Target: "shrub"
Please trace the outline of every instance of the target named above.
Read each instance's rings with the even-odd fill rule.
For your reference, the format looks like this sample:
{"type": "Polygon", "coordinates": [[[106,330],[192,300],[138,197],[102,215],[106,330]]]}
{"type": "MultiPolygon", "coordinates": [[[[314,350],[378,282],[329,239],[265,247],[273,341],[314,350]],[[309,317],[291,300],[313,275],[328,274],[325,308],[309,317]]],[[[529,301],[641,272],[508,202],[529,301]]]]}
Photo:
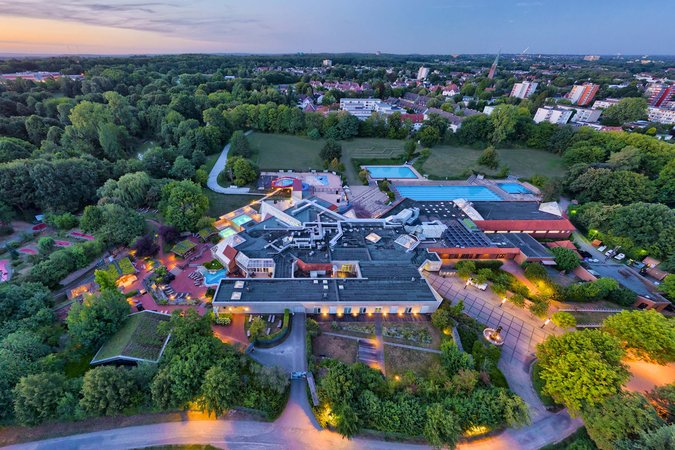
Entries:
{"type": "Polygon", "coordinates": [[[576,327],[576,318],[571,314],[567,312],[562,312],[558,311],[552,315],[552,320],[555,325],[561,328],[565,329],[569,328],[576,327]]]}
{"type": "Polygon", "coordinates": [[[538,301],[532,303],[529,308],[530,312],[534,315],[540,318],[542,318],[546,317],[548,312],[549,306],[547,302],[542,301],[538,301]]]}

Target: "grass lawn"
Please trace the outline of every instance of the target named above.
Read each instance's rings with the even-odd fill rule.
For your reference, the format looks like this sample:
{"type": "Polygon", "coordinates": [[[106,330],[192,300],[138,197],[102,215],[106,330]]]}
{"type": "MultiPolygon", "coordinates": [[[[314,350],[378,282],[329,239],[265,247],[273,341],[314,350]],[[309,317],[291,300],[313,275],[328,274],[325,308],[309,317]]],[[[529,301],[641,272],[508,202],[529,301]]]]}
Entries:
{"type": "MultiPolygon", "coordinates": [[[[499,170],[492,170],[482,166],[478,166],[477,161],[482,151],[465,147],[443,146],[437,146],[432,149],[431,155],[418,170],[422,173],[438,179],[461,179],[470,176],[472,169],[476,169],[488,175],[495,175],[499,170]]],[[[509,166],[511,175],[528,178],[534,175],[543,175],[557,177],[563,176],[565,171],[562,160],[559,156],[549,152],[541,150],[522,148],[513,148],[509,149],[498,149],[501,164],[509,166]]]]}
{"type": "Polygon", "coordinates": [[[393,377],[396,375],[401,375],[408,371],[412,372],[419,375],[426,375],[429,368],[435,363],[440,363],[440,354],[414,350],[385,344],[384,349],[385,369],[388,377],[393,377]]]}
{"type": "Polygon", "coordinates": [[[355,159],[360,160],[376,161],[381,164],[386,164],[399,163],[391,160],[397,158],[403,154],[405,141],[380,138],[356,138],[349,141],[342,141],[343,151],[342,161],[345,166],[345,174],[347,181],[350,185],[358,185],[362,184],[352,161],[355,159]]]}
{"type": "Polygon", "coordinates": [[[323,140],[312,141],[310,138],[290,135],[257,133],[253,133],[247,137],[253,151],[252,159],[258,166],[262,170],[292,169],[297,171],[322,170],[324,166],[319,154],[324,142],[323,140]]]}
{"type": "Polygon", "coordinates": [[[570,312],[576,319],[578,324],[596,324],[601,323],[607,318],[615,314],[616,313],[598,312],[585,312],[574,311],[570,312]]]}
{"type": "Polygon", "coordinates": [[[212,191],[208,188],[204,188],[204,192],[209,200],[209,207],[206,214],[210,217],[217,218],[227,213],[237,209],[249,203],[262,197],[263,196],[249,195],[222,194],[212,191]]]}
{"type": "Polygon", "coordinates": [[[334,336],[320,335],[313,338],[312,349],[312,354],[318,357],[323,356],[336,359],[345,363],[350,364],[355,363],[357,359],[358,344],[355,339],[343,338],[334,336]]]}

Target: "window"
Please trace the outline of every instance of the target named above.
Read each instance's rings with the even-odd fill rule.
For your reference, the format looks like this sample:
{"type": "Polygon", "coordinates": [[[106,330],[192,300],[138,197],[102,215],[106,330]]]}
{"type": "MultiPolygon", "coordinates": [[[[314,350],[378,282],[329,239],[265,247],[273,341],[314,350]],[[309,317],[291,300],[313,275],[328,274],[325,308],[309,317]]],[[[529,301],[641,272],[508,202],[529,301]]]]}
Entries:
{"type": "Polygon", "coordinates": [[[412,313],[412,307],[406,307],[405,309],[405,313],[408,314],[412,313]]]}
{"type": "Polygon", "coordinates": [[[346,314],[351,314],[352,308],[350,307],[344,307],[343,311],[345,315],[346,314]]]}
{"type": "Polygon", "coordinates": [[[381,313],[382,313],[382,308],[380,307],[376,307],[374,310],[374,312],[378,314],[381,313]]]}
{"type": "Polygon", "coordinates": [[[319,307],[315,307],[314,310],[314,314],[321,314],[321,308],[319,307]]]}
{"type": "Polygon", "coordinates": [[[361,307],[359,311],[361,315],[362,314],[365,314],[367,309],[365,308],[367,307],[361,307]]]}

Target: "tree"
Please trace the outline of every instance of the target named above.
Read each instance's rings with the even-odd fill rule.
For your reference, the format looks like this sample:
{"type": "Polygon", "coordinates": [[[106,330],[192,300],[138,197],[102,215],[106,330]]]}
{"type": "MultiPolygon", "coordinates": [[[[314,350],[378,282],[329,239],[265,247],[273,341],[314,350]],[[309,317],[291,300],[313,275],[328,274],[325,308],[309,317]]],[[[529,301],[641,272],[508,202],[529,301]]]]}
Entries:
{"type": "Polygon", "coordinates": [[[585,330],[556,336],[550,336],[542,343],[538,344],[536,353],[541,370],[540,375],[545,384],[544,391],[559,403],[565,404],[573,414],[577,414],[585,407],[591,407],[601,402],[608,397],[619,392],[623,384],[630,375],[621,361],[625,353],[617,339],[605,332],[597,330],[585,330]]]}
{"type": "Polygon", "coordinates": [[[513,139],[520,113],[529,115],[526,111],[520,111],[520,108],[512,105],[503,104],[495,107],[489,118],[493,125],[493,129],[489,140],[494,144],[496,144],[513,139]]]}
{"type": "Polygon", "coordinates": [[[117,282],[117,277],[106,270],[95,270],[95,281],[99,286],[101,291],[116,291],[117,289],[116,280],[117,282]]]}
{"type": "Polygon", "coordinates": [[[232,135],[230,139],[230,145],[229,156],[241,156],[245,158],[249,157],[251,153],[250,145],[248,139],[242,130],[236,130],[232,135]]]}
{"type": "Polygon", "coordinates": [[[69,311],[66,321],[69,332],[73,339],[88,349],[95,349],[101,345],[120,328],[129,313],[130,308],[124,296],[118,291],[109,290],[101,292],[98,296],[91,295],[85,298],[83,304],[75,303],[69,311]]]}
{"type": "Polygon", "coordinates": [[[637,310],[633,311],[623,311],[607,318],[603,323],[603,330],[619,339],[628,352],[640,358],[661,364],[665,364],[675,361],[675,326],[673,319],[667,318],[660,313],[653,310],[637,310]]]}
{"type": "Polygon", "coordinates": [[[576,319],[571,313],[558,311],[553,314],[551,319],[555,325],[561,328],[566,329],[576,327],[576,319]]]}
{"type": "Polygon", "coordinates": [[[234,178],[233,180],[237,186],[244,186],[255,181],[258,177],[258,172],[257,168],[250,160],[242,158],[237,158],[233,165],[232,171],[234,178]]]}
{"type": "Polygon", "coordinates": [[[469,354],[461,351],[453,341],[446,341],[441,344],[441,361],[449,375],[454,375],[463,369],[473,369],[474,365],[473,357],[469,354]]]}
{"type": "Polygon", "coordinates": [[[633,146],[626,146],[621,151],[613,153],[609,156],[608,162],[614,169],[621,170],[637,170],[640,166],[642,158],[642,152],[637,148],[633,146]]]}
{"type": "Polygon", "coordinates": [[[675,234],[675,212],[667,206],[660,204],[638,202],[615,209],[609,219],[609,223],[604,226],[613,235],[626,237],[632,240],[636,245],[647,249],[657,256],[666,256],[675,253],[675,243],[672,238],[675,234]]]}
{"type": "Polygon", "coordinates": [[[570,272],[581,264],[576,253],[572,250],[567,248],[561,247],[555,247],[550,250],[555,255],[555,262],[557,267],[562,270],[566,272],[570,272]]]}
{"type": "Polygon", "coordinates": [[[162,190],[162,200],[160,204],[160,208],[167,223],[171,224],[181,231],[195,231],[197,221],[205,214],[208,207],[208,199],[202,191],[200,186],[189,180],[169,182],[162,190]]]}
{"type": "Polygon", "coordinates": [[[475,262],[471,261],[459,261],[455,266],[457,270],[457,274],[460,278],[465,279],[469,278],[476,270],[475,262]]]}
{"type": "Polygon", "coordinates": [[[92,233],[106,245],[129,245],[134,239],[142,234],[145,228],[145,221],[139,213],[129,208],[113,203],[101,205],[90,205],[86,207],[80,221],[80,226],[84,231],[92,233]]]}
{"type": "Polygon", "coordinates": [[[629,204],[639,202],[647,202],[654,198],[655,191],[653,182],[646,176],[638,173],[622,170],[613,171],[605,168],[590,168],[584,171],[569,183],[569,189],[577,194],[577,198],[582,202],[593,201],[598,201],[608,204],[629,204]]]}
{"type": "Polygon", "coordinates": [[[79,225],[79,220],[76,216],[69,212],[61,214],[47,214],[46,218],[46,222],[60,230],[69,230],[79,225]]]}
{"type": "Polygon", "coordinates": [[[425,126],[418,132],[417,136],[420,142],[423,147],[430,148],[437,144],[441,142],[441,137],[440,133],[436,127],[430,126],[425,126]]]}
{"type": "Polygon", "coordinates": [[[236,405],[236,400],[240,390],[240,382],[239,375],[236,368],[225,368],[220,365],[216,365],[207,370],[204,377],[204,381],[202,385],[202,393],[198,402],[201,410],[206,412],[210,415],[221,416],[228,410],[236,405]]]}
{"type": "Polygon", "coordinates": [[[641,394],[625,392],[611,396],[604,401],[592,407],[584,409],[582,414],[588,433],[598,447],[603,450],[614,450],[619,442],[625,440],[637,440],[642,432],[656,429],[663,424],[656,411],[641,394]]]}
{"type": "Polygon", "coordinates": [[[358,416],[354,409],[345,401],[341,402],[336,410],[336,431],[344,437],[350,438],[358,432],[360,428],[360,421],[358,416]]]}
{"type": "Polygon", "coordinates": [[[24,141],[24,140],[11,137],[0,137],[0,164],[18,159],[24,159],[29,158],[32,153],[36,148],[28,142],[24,141]]]}
{"type": "Polygon", "coordinates": [[[58,373],[40,373],[23,377],[14,388],[14,408],[16,416],[19,422],[25,425],[35,425],[54,418],[60,401],[67,389],[67,381],[65,375],[58,373]]]}
{"type": "Polygon", "coordinates": [[[417,148],[417,143],[413,140],[409,140],[405,142],[404,146],[404,150],[406,155],[406,159],[409,161],[411,160],[417,148]]]}
{"type": "Polygon", "coordinates": [[[529,310],[533,315],[543,319],[548,315],[549,303],[546,301],[537,300],[539,301],[535,301],[530,305],[529,310]]]}
{"type": "Polygon", "coordinates": [[[423,433],[426,439],[433,447],[440,448],[446,446],[450,449],[454,449],[461,434],[461,428],[453,412],[446,410],[441,403],[432,403],[426,410],[426,418],[423,433]]]}
{"type": "Polygon", "coordinates": [[[151,234],[146,234],[135,241],[131,248],[136,252],[136,256],[141,257],[146,257],[155,255],[159,249],[159,247],[153,235],[151,234]]]}
{"type": "Polygon", "coordinates": [[[40,252],[40,253],[44,254],[48,253],[53,250],[55,246],[55,242],[53,238],[51,237],[46,236],[38,239],[38,248],[40,252]]]}
{"type": "Polygon", "coordinates": [[[637,98],[627,98],[621,99],[618,103],[607,108],[603,111],[601,122],[606,125],[615,126],[620,126],[627,122],[647,119],[647,109],[648,105],[645,99],[635,97],[637,98]]]}
{"type": "Polygon", "coordinates": [[[451,319],[449,312],[443,308],[438,308],[431,316],[431,320],[433,325],[437,328],[442,331],[446,329],[450,323],[451,319]]]}
{"type": "Polygon", "coordinates": [[[496,169],[499,165],[499,156],[497,152],[493,146],[488,146],[481,154],[478,159],[477,163],[492,169],[496,169]]]}
{"type": "Polygon", "coordinates": [[[256,315],[252,321],[249,328],[250,334],[251,339],[254,340],[264,335],[264,332],[267,325],[263,319],[256,315]]]}
{"type": "Polygon", "coordinates": [[[322,148],[320,152],[320,156],[323,161],[330,161],[334,159],[340,159],[342,155],[342,146],[334,140],[328,139],[322,148]]]}
{"type": "Polygon", "coordinates": [[[129,370],[123,367],[105,366],[99,366],[87,372],[84,377],[82,388],[82,397],[80,404],[84,410],[91,414],[96,415],[114,416],[120,414],[126,409],[131,406],[136,395],[136,386],[129,370]]]}
{"type": "Polygon", "coordinates": [[[190,160],[181,155],[179,155],[174,162],[172,167],[169,173],[173,178],[181,180],[182,179],[192,179],[195,174],[195,168],[190,160]]]}
{"type": "Polygon", "coordinates": [[[671,301],[675,301],[675,274],[671,274],[666,276],[662,283],[660,287],[663,292],[671,301]]]}

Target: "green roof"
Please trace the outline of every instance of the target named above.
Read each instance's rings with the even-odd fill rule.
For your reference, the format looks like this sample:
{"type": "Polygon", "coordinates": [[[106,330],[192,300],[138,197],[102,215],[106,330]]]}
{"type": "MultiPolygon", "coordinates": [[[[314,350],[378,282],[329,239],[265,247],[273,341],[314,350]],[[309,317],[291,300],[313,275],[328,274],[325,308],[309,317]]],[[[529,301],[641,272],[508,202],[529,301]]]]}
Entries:
{"type": "Polygon", "coordinates": [[[205,227],[198,232],[199,237],[203,240],[204,240],[208,239],[211,235],[217,232],[217,230],[213,227],[205,227]]]}
{"type": "Polygon", "coordinates": [[[170,321],[170,316],[150,311],[145,311],[132,314],[125,320],[122,326],[98,351],[91,362],[92,365],[106,362],[125,361],[143,361],[158,362],[169,337],[160,333],[158,329],[160,323],[170,321]]]}
{"type": "Polygon", "coordinates": [[[122,275],[127,275],[136,273],[136,269],[135,268],[132,264],[128,257],[126,257],[118,261],[118,266],[120,270],[122,275]]]}
{"type": "Polygon", "coordinates": [[[174,245],[174,246],[171,251],[176,254],[180,256],[184,255],[194,248],[197,245],[191,241],[187,239],[181,241],[174,245]]]}

